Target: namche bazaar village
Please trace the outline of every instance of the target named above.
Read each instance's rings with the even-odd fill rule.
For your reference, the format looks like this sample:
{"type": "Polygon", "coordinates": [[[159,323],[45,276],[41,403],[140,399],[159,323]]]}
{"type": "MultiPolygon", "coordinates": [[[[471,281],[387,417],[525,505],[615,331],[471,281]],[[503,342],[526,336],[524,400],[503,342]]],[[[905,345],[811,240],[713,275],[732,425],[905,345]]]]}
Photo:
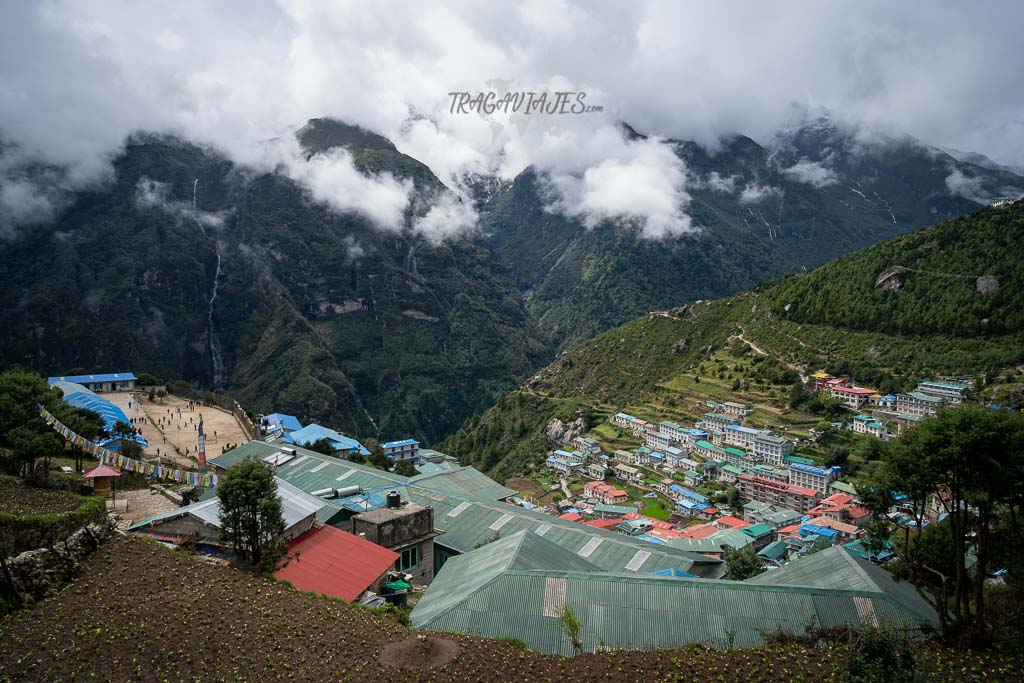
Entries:
{"type": "MultiPolygon", "coordinates": [[[[275,575],[298,588],[368,605],[410,604],[412,627],[520,640],[541,652],[571,655],[578,650],[561,623],[568,606],[583,625],[583,651],[610,648],[651,649],[699,642],[748,646],[763,643],[763,634],[781,629],[800,633],[810,622],[822,627],[890,625],[911,630],[937,624],[936,614],[907,582],[897,582],[882,566],[893,554],[884,548],[869,549],[861,538],[871,517],[838,467],[824,468],[794,452],[795,442],[771,431],[743,425],[752,408],[736,402],[709,402],[703,420],[690,427],[667,421],[654,423],[620,412],[610,419],[642,445],[608,454],[599,441],[581,435],[548,455],[544,465],[566,497],[545,507],[448,456],[409,439],[380,444],[390,462],[411,461],[416,475],[407,477],[349,459],[369,452],[359,441],[319,424],[302,425],[293,415],[269,414],[251,422],[238,407],[232,411],[181,400],[154,402],[131,373],[50,378],[70,404],[99,412],[110,430],[118,421],[138,426],[136,435],[117,434],[99,445],[116,454],[123,438],[132,438],[163,464],[206,462],[206,472],[217,476],[247,458],[256,458],[274,469],[290,557],[275,575]],[[744,581],[724,580],[726,549],[752,549],[769,570],[744,581]],[[735,487],[744,502],[739,510],[717,507],[699,490],[712,480],[735,487]],[[626,488],[671,507],[671,522],[644,516],[644,500],[631,500],[626,488]],[[306,447],[325,438],[335,453],[328,455],[306,447]],[[566,485],[569,477],[586,482],[576,495],[566,485]],[[241,437],[226,448],[232,427],[241,437]]],[[[174,546],[188,538],[202,554],[228,562],[232,550],[221,538],[218,499],[213,477],[190,479],[188,473],[158,489],[165,508],[140,520],[114,505],[122,530],[174,546]]],[[[838,427],[884,439],[943,406],[958,406],[972,386],[968,381],[925,381],[912,393],[884,396],[822,372],[807,377],[808,387],[841,400],[857,414],[838,427]]],[[[114,460],[84,474],[99,491],[108,490],[117,473],[114,460]]],[[[893,519],[909,521],[898,505],[888,512],[893,519]]],[[[933,506],[930,520],[942,517],[942,506],[933,506]]]]}

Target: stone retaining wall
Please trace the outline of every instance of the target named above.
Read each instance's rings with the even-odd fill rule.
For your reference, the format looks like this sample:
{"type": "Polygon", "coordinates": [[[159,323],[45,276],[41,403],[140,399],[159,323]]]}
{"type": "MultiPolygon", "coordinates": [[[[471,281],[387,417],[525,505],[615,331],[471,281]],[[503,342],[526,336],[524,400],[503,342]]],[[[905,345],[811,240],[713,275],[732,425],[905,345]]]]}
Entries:
{"type": "MultiPolygon", "coordinates": [[[[81,570],[82,562],[104,541],[113,533],[113,525],[108,521],[103,523],[94,523],[75,532],[64,541],[55,543],[52,551],[46,548],[27,551],[7,560],[6,564],[14,581],[17,591],[26,605],[38,601],[54,593],[75,578],[81,570]]],[[[7,577],[0,574],[0,587],[7,588],[7,577]]]]}

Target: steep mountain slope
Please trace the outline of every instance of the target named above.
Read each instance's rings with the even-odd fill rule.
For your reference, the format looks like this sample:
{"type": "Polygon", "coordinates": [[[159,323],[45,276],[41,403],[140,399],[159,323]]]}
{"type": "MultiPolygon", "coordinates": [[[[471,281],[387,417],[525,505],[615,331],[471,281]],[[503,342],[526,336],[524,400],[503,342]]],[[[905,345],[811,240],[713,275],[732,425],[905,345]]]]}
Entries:
{"type": "MultiPolygon", "coordinates": [[[[93,370],[145,369],[168,378],[183,378],[205,387],[222,386],[253,409],[291,412],[363,436],[441,438],[546,359],[550,353],[526,313],[510,278],[483,238],[471,237],[439,246],[410,231],[385,232],[355,213],[340,215],[312,201],[304,189],[280,173],[255,174],[211,152],[177,140],[146,138],[133,142],[115,163],[116,183],[103,191],[81,195],[55,226],[37,229],[17,241],[0,243],[0,361],[25,363],[53,375],[77,367],[93,370]]],[[[380,136],[329,121],[314,121],[300,135],[310,156],[344,145],[364,173],[387,172],[416,184],[412,212],[423,211],[430,198],[447,191],[424,165],[400,153],[380,136]]]]}
{"type": "Polygon", "coordinates": [[[529,169],[496,193],[492,186],[482,213],[484,227],[492,236],[496,251],[508,262],[540,326],[564,348],[645,312],[742,291],[768,279],[817,265],[846,252],[972,211],[992,197],[1024,194],[1024,177],[963,162],[909,139],[863,140],[823,119],[784,132],[766,148],[741,135],[725,142],[714,154],[690,142],[672,142],[692,177],[686,188],[693,198],[688,211],[701,233],[658,241],[639,240],[632,229],[606,222],[591,229],[544,208],[549,202],[546,177],[529,169]]]}
{"type": "MultiPolygon", "coordinates": [[[[725,348],[747,347],[767,356],[781,387],[797,378],[785,369],[807,371],[824,367],[835,373],[850,373],[856,381],[890,390],[912,386],[917,379],[937,374],[985,374],[1024,362],[1024,202],[992,207],[850,254],[807,273],[788,276],[735,296],[644,316],[577,346],[512,392],[502,396],[494,408],[472,419],[441,448],[499,478],[512,476],[541,461],[550,446],[543,431],[550,420],[583,418],[591,427],[624,407],[654,400],[665,406],[680,406],[696,397],[724,400],[718,385],[700,384],[701,365],[725,348]],[[892,272],[901,283],[894,288],[892,272]]],[[[700,415],[700,406],[688,405],[686,410],[700,415]]]]}

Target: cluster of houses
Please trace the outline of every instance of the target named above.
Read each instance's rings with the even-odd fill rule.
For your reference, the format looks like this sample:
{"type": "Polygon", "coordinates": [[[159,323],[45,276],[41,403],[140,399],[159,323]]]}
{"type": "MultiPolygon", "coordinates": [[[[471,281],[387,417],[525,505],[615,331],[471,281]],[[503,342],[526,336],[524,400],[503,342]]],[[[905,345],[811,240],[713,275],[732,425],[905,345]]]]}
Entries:
{"type": "MultiPolygon", "coordinates": [[[[359,441],[334,430],[314,423],[304,427],[295,416],[279,413],[273,413],[268,415],[260,415],[259,422],[260,433],[269,442],[279,442],[301,446],[308,446],[324,439],[329,443],[338,457],[347,457],[357,454],[365,456],[370,453],[359,441]]],[[[418,441],[410,439],[381,443],[384,453],[393,462],[404,460],[419,461],[421,448],[418,441]]]]}
{"type": "Polygon", "coordinates": [[[940,407],[953,407],[961,405],[967,395],[975,387],[972,379],[954,378],[941,381],[935,380],[921,381],[913,391],[905,393],[882,395],[874,389],[854,386],[848,379],[831,375],[823,371],[810,374],[807,386],[816,391],[828,393],[831,397],[841,401],[852,410],[872,412],[858,412],[847,426],[853,431],[881,438],[890,438],[894,435],[887,429],[887,423],[895,423],[898,433],[919,421],[922,417],[935,414],[940,407]]]}

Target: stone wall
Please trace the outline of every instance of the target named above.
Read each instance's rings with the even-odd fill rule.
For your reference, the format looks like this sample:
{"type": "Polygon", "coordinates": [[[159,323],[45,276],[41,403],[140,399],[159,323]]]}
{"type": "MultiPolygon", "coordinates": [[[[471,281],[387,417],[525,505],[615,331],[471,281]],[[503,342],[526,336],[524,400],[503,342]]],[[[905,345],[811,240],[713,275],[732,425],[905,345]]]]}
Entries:
{"type": "MultiPolygon", "coordinates": [[[[79,574],[82,563],[97,547],[113,533],[113,528],[109,521],[104,523],[94,523],[71,534],[65,541],[54,544],[54,550],[40,549],[27,551],[6,560],[7,568],[23,601],[28,604],[42,599],[62,588],[79,574]]],[[[8,578],[0,573],[0,588],[7,589],[8,578]]]]}

